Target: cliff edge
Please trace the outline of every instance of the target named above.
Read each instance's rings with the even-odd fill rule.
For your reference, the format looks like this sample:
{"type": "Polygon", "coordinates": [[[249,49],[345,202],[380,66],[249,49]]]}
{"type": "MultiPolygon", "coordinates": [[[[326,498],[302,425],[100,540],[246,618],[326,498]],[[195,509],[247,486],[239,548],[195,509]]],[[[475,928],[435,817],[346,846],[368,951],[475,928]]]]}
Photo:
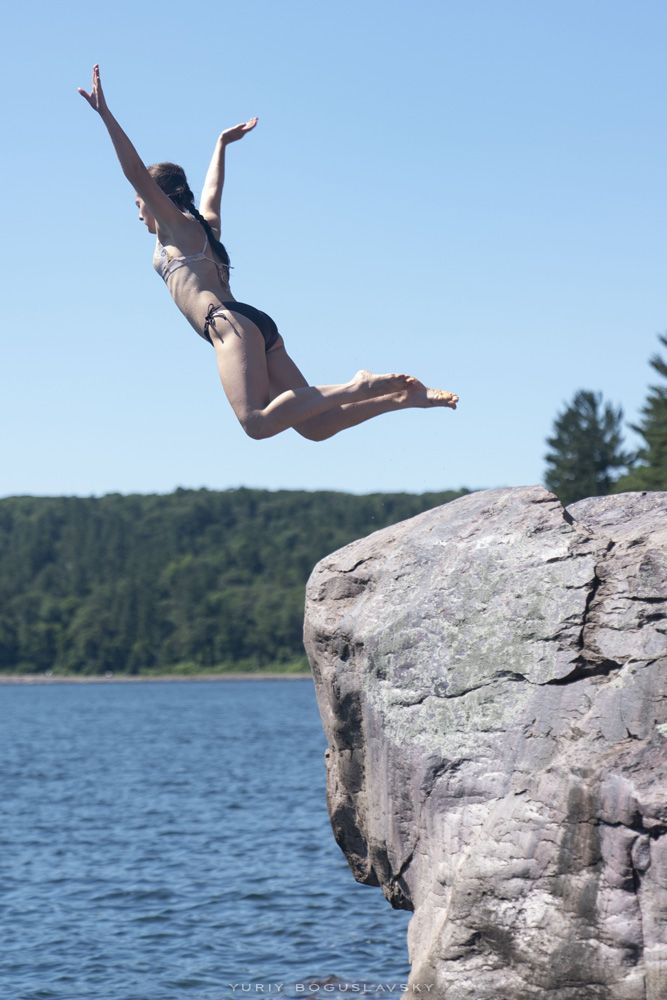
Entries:
{"type": "Polygon", "coordinates": [[[554,496],[538,486],[474,493],[348,545],[317,564],[307,588],[305,639],[327,738],[327,799],[334,834],[358,882],[379,886],[393,906],[414,911],[408,934],[412,984],[428,996],[456,1000],[667,1000],[667,493],[629,494],[584,500],[565,510],[554,496]]]}

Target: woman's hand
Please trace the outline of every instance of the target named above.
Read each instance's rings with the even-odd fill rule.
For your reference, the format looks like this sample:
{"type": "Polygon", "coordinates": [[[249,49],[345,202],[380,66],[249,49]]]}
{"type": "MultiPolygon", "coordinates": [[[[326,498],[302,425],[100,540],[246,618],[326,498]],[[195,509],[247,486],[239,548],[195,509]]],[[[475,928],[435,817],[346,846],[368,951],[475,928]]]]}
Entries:
{"type": "Polygon", "coordinates": [[[255,127],[258,121],[258,117],[254,117],[247,122],[228,129],[223,132],[220,137],[223,144],[223,146],[240,139],[255,127]]]}
{"type": "Polygon", "coordinates": [[[99,70],[99,65],[96,63],[93,69],[92,88],[90,94],[86,93],[82,88],[78,88],[78,92],[84,97],[93,109],[102,115],[108,110],[102,89],[99,70]]]}

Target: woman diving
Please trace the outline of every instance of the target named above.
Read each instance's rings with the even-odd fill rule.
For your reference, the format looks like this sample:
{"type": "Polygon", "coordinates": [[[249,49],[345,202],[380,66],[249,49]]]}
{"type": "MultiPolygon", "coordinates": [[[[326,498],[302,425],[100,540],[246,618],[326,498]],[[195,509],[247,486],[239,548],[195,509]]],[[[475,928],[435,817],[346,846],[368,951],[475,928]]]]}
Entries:
{"type": "Polygon", "coordinates": [[[291,427],[308,439],[319,441],[380,414],[399,409],[419,407],[446,407],[456,409],[457,395],[425,387],[413,377],[400,374],[377,375],[362,370],[344,385],[310,386],[285,350],[284,342],[272,318],[251,306],[235,301],[229,286],[229,258],[220,238],[220,212],[226,146],[242,138],[258,124],[256,118],[223,132],[218,139],[205,180],[198,211],[182,168],[168,162],[146,167],[106,105],[98,65],[94,67],[91,94],[79,88],[79,92],[100,116],[109,134],[124,174],[134,188],[139,218],[158,239],[153,264],[164,280],[176,304],[195,330],[215,348],[222,387],[245,432],[254,439],[267,438],[291,427]]]}

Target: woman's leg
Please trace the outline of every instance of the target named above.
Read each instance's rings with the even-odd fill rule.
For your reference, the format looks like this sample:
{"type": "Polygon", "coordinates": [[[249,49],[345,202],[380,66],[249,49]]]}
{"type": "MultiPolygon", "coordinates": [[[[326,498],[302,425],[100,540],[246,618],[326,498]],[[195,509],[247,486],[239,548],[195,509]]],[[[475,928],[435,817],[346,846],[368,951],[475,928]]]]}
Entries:
{"type": "MultiPolygon", "coordinates": [[[[415,381],[409,376],[393,374],[387,375],[375,375],[364,371],[360,372],[348,383],[326,386],[290,385],[276,395],[272,394],[264,339],[255,325],[244,317],[217,314],[215,329],[211,325],[210,334],[217,357],[220,376],[225,393],[246,433],[256,439],[269,437],[342,404],[361,402],[401,390],[415,381]]],[[[276,353],[284,348],[276,348],[276,353]]]]}
{"type": "MultiPolygon", "coordinates": [[[[407,408],[441,406],[456,409],[457,396],[450,393],[428,389],[414,379],[408,388],[371,399],[334,406],[325,412],[295,424],[293,429],[310,440],[319,441],[327,439],[340,431],[356,425],[381,414],[407,408]]],[[[296,365],[288,355],[281,340],[280,345],[269,352],[266,357],[272,399],[289,388],[307,387],[308,383],[296,365]]]]}

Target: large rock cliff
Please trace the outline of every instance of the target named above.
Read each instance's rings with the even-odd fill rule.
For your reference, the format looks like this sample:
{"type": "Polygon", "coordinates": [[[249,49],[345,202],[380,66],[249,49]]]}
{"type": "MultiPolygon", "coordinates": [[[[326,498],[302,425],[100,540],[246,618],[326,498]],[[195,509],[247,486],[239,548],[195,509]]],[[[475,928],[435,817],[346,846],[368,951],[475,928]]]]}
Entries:
{"type": "Polygon", "coordinates": [[[334,833],[358,882],[379,886],[393,906],[414,911],[408,934],[412,984],[428,996],[456,1000],[667,1000],[667,494],[630,494],[582,501],[566,510],[541,486],[477,492],[349,545],[317,564],[308,586],[305,636],[327,738],[328,805],[334,833]]]}

